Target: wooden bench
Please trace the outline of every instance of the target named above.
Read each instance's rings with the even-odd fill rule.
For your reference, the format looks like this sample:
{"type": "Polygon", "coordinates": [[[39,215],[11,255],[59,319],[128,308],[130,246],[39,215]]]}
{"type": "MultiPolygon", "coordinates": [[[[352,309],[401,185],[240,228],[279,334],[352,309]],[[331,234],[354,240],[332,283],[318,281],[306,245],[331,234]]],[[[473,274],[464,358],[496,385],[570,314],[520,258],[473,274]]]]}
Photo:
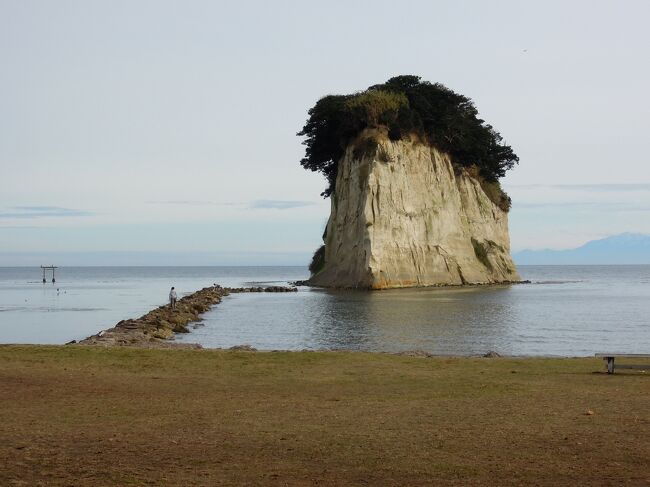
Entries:
{"type": "Polygon", "coordinates": [[[613,374],[616,369],[627,369],[650,370],[650,363],[643,365],[619,364],[615,364],[615,358],[650,358],[650,354],[631,354],[609,353],[596,353],[595,356],[602,358],[607,362],[607,374],[613,374]]]}

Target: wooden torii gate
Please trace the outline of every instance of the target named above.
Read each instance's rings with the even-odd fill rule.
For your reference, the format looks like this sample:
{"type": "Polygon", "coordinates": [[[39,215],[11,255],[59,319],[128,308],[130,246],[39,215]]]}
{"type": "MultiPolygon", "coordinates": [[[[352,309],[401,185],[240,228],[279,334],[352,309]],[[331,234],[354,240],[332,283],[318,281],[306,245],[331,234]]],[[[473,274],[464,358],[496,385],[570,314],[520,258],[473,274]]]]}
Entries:
{"type": "Polygon", "coordinates": [[[54,283],[56,282],[55,277],[55,271],[58,267],[51,265],[53,266],[40,266],[43,271],[43,278],[42,282],[45,283],[47,282],[46,277],[46,271],[51,269],[52,273],[52,281],[50,282],[54,283]]]}

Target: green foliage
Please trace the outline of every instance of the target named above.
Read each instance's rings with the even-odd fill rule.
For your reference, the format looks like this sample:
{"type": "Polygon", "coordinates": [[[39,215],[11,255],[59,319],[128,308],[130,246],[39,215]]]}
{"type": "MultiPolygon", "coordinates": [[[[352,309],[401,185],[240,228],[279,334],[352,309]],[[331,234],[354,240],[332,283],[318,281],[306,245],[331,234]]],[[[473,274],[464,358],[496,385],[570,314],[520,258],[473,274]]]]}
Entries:
{"type": "Polygon", "coordinates": [[[298,135],[306,137],[303,143],[306,147],[305,155],[300,164],[306,169],[323,173],[329,183],[322,195],[328,198],[334,190],[338,163],[350,141],[366,128],[387,128],[389,137],[394,141],[410,134],[416,134],[440,150],[449,154],[457,167],[477,167],[482,178],[488,182],[495,182],[520,160],[510,146],[504,144],[500,134],[478,117],[478,112],[471,99],[456,93],[439,83],[432,84],[416,76],[407,75],[391,78],[386,83],[369,87],[366,91],[350,95],[330,95],[320,99],[308,112],[309,118],[298,135]]]}
{"type": "Polygon", "coordinates": [[[487,181],[482,178],[479,181],[483,190],[491,201],[497,205],[501,209],[506,212],[510,210],[512,202],[510,197],[507,194],[502,188],[499,181],[487,181]]]}
{"type": "Polygon", "coordinates": [[[375,156],[378,146],[377,141],[371,138],[365,138],[356,144],[353,150],[353,155],[355,159],[361,159],[364,155],[375,156]]]}
{"type": "Polygon", "coordinates": [[[492,271],[493,267],[488,257],[488,251],[485,245],[477,240],[471,237],[471,242],[474,249],[475,254],[477,258],[484,266],[492,271]]]}
{"type": "Polygon", "coordinates": [[[345,107],[354,120],[362,121],[370,126],[390,125],[396,122],[399,114],[400,110],[408,108],[408,98],[402,93],[394,92],[379,89],[375,90],[369,90],[356,95],[346,100],[345,107]]]}
{"type": "Polygon", "coordinates": [[[511,207],[511,199],[504,190],[503,190],[499,181],[487,181],[481,174],[479,168],[475,166],[465,169],[468,174],[478,181],[483,191],[493,203],[507,213],[511,207]]]}
{"type": "Polygon", "coordinates": [[[325,263],[325,246],[323,245],[316,250],[312,258],[312,260],[309,266],[309,270],[312,276],[316,274],[321,271],[324,267],[325,263]]]}

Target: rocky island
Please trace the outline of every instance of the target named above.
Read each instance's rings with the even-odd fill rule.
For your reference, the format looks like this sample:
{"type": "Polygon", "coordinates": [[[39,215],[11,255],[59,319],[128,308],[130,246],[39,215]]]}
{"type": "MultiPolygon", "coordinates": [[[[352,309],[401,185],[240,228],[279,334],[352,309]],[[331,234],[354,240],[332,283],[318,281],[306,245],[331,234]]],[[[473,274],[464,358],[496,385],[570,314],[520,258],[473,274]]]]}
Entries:
{"type": "Polygon", "coordinates": [[[415,76],[401,76],[353,95],[332,95],[321,99],[309,112],[310,118],[299,135],[305,136],[306,155],[301,164],[307,169],[323,173],[330,184],[322,195],[331,199],[331,213],[323,236],[324,244],[315,254],[310,269],[312,274],[307,284],[328,287],[379,289],[420,286],[506,283],[520,280],[510,253],[508,217],[511,201],[501,188],[499,180],[519,159],[497,132],[479,118],[471,100],[440,85],[426,82],[415,76]]]}

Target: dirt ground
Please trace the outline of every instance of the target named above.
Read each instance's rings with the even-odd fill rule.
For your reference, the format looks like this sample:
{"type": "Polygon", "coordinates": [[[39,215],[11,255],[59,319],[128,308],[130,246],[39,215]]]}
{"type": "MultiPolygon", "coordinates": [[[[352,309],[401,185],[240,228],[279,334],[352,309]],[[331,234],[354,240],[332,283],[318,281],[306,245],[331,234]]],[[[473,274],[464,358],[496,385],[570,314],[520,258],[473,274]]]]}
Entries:
{"type": "Polygon", "coordinates": [[[603,362],[595,359],[429,358],[359,353],[261,353],[196,350],[149,350],[90,347],[1,346],[0,351],[0,485],[57,486],[160,485],[189,486],[244,485],[650,485],[650,374],[634,371],[605,375],[603,362]]]}

